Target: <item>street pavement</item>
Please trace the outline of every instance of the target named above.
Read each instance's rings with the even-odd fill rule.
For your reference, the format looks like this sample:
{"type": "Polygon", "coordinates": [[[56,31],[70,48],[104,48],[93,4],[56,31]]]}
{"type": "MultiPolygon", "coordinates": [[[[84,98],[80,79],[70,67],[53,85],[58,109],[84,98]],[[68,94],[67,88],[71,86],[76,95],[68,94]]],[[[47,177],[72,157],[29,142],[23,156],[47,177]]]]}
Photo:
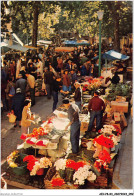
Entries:
{"type": "MultiPolygon", "coordinates": [[[[132,120],[130,115],[129,114],[128,120],[128,124],[127,128],[125,128],[122,134],[119,151],[115,165],[113,177],[113,185],[112,189],[132,189],[133,184],[132,186],[133,180],[132,182],[132,177],[133,169],[132,171],[133,165],[132,163],[133,159],[133,153],[132,142],[133,138],[132,129],[132,120]]],[[[14,128],[13,125],[8,122],[8,117],[5,115],[8,114],[4,112],[1,116],[1,164],[5,161],[7,156],[17,148],[17,144],[21,144],[22,142],[20,139],[21,132],[21,128],[18,127],[14,128]]],[[[43,97],[36,97],[36,103],[31,109],[31,111],[40,116],[42,120],[46,120],[48,116],[52,113],[52,109],[53,99],[48,100],[46,96],[41,96],[43,97]]],[[[62,97],[63,96],[59,95],[59,99],[58,106],[62,104],[62,97]]],[[[31,132],[34,126],[34,125],[30,127],[31,132]]]]}

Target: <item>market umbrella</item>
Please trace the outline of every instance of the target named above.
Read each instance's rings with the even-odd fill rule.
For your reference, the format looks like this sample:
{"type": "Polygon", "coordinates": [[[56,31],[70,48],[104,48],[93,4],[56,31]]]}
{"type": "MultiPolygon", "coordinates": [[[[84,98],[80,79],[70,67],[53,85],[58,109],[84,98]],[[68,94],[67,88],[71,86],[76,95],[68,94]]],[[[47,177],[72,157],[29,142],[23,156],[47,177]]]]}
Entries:
{"type": "Polygon", "coordinates": [[[72,47],[57,47],[56,49],[55,47],[55,52],[69,52],[74,51],[74,48],[72,47]]]}
{"type": "MultiPolygon", "coordinates": [[[[113,50],[109,50],[111,51],[108,51],[101,55],[101,58],[107,60],[125,60],[129,59],[129,56],[127,56],[113,50]]],[[[92,59],[95,60],[99,58],[99,56],[97,56],[92,59]]]]}
{"type": "Polygon", "coordinates": [[[74,40],[71,41],[67,40],[68,41],[65,41],[62,43],[66,45],[64,46],[75,46],[76,45],[76,41],[74,40]]]}
{"type": "MultiPolygon", "coordinates": [[[[113,61],[116,60],[128,60],[129,58],[129,56],[124,55],[116,51],[112,50],[108,51],[101,55],[101,59],[104,59],[105,60],[105,64],[107,68],[107,60],[113,61]]],[[[99,58],[99,56],[97,56],[92,59],[95,60],[99,58]]]]}

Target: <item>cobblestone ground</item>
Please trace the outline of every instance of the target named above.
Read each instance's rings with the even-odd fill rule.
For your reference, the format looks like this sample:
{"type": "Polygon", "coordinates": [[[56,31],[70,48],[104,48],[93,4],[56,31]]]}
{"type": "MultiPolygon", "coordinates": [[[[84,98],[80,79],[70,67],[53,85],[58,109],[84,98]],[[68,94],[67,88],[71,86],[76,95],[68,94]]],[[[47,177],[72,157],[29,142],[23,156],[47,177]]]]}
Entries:
{"type": "MultiPolygon", "coordinates": [[[[21,144],[22,142],[22,140],[20,140],[21,130],[22,129],[17,126],[15,129],[13,124],[9,123],[7,115],[7,112],[5,112],[1,114],[1,162],[3,163],[8,155],[17,148],[17,144],[21,144]]],[[[52,112],[53,98],[50,99],[52,100],[48,100],[46,96],[41,96],[43,97],[36,97],[36,103],[31,109],[31,111],[40,116],[42,120],[46,120],[47,116],[49,116],[52,112]]],[[[62,103],[62,98],[60,94],[59,96],[59,100],[58,105],[61,105],[62,103]]],[[[31,127],[30,126],[30,130],[31,132],[34,127],[33,123],[31,127]]]]}

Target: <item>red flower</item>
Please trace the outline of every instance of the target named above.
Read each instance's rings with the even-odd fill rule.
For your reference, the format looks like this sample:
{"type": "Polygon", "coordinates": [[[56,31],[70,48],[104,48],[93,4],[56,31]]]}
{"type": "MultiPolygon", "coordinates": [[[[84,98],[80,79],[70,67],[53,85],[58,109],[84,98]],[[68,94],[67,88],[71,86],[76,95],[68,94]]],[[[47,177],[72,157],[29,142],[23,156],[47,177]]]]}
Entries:
{"type": "Polygon", "coordinates": [[[41,146],[47,146],[43,144],[43,141],[39,141],[35,144],[41,146]]]}
{"type": "Polygon", "coordinates": [[[68,159],[66,162],[66,167],[69,168],[75,169],[76,167],[76,162],[74,160],[68,159]]]}
{"type": "Polygon", "coordinates": [[[27,141],[26,139],[26,143],[30,144],[34,144],[36,143],[30,140],[32,139],[28,139],[27,141]]]}
{"type": "Polygon", "coordinates": [[[87,164],[85,163],[87,162],[82,161],[78,161],[80,162],[77,162],[74,169],[77,170],[81,167],[82,167],[87,164]]]}
{"type": "Polygon", "coordinates": [[[115,131],[119,134],[117,135],[122,134],[121,129],[117,126],[119,125],[111,125],[117,130],[115,131]]]}
{"type": "Polygon", "coordinates": [[[99,154],[99,156],[98,156],[100,160],[105,161],[103,162],[110,163],[111,162],[111,158],[109,153],[105,150],[102,150],[99,154]]]}
{"type": "Polygon", "coordinates": [[[99,144],[108,148],[113,148],[114,144],[112,140],[109,138],[105,137],[102,135],[100,135],[100,136],[94,139],[93,141],[94,143],[97,142],[99,144]]]}
{"type": "Polygon", "coordinates": [[[53,122],[52,121],[50,118],[48,121],[48,124],[53,122]]]}
{"type": "Polygon", "coordinates": [[[59,178],[56,178],[51,181],[51,185],[54,187],[55,186],[61,186],[66,183],[65,182],[63,179],[59,178]]]}
{"type": "Polygon", "coordinates": [[[28,162],[27,167],[27,168],[30,172],[33,168],[33,166],[34,166],[36,161],[38,161],[33,155],[29,155],[25,157],[24,156],[23,162],[28,162]]]}
{"type": "Polygon", "coordinates": [[[104,77],[102,76],[98,77],[101,79],[104,79],[104,77]]]}
{"type": "Polygon", "coordinates": [[[25,140],[27,138],[27,134],[22,134],[20,138],[20,139],[25,140]]]}
{"type": "Polygon", "coordinates": [[[83,87],[82,91],[86,91],[86,89],[87,88],[83,87]]]}

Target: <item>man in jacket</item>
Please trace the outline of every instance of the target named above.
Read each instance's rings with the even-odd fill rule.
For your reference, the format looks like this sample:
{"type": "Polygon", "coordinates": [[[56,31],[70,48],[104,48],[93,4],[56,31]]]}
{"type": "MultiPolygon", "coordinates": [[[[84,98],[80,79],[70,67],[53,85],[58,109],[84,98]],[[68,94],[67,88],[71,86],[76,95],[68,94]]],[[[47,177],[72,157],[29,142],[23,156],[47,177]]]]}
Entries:
{"type": "Polygon", "coordinates": [[[53,80],[53,75],[54,75],[52,71],[49,71],[47,67],[45,67],[44,79],[45,85],[46,83],[47,97],[49,99],[51,99],[52,92],[53,80]]]}
{"type": "Polygon", "coordinates": [[[99,93],[97,90],[94,94],[94,96],[89,102],[88,106],[88,110],[90,113],[90,122],[88,128],[88,129],[85,133],[84,137],[88,138],[91,136],[89,136],[91,131],[92,131],[94,121],[96,118],[96,133],[100,128],[101,130],[102,124],[103,113],[105,109],[105,105],[104,101],[100,98],[99,97],[99,93]]]}

